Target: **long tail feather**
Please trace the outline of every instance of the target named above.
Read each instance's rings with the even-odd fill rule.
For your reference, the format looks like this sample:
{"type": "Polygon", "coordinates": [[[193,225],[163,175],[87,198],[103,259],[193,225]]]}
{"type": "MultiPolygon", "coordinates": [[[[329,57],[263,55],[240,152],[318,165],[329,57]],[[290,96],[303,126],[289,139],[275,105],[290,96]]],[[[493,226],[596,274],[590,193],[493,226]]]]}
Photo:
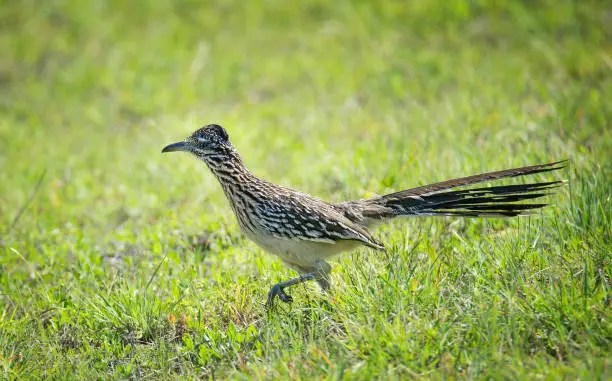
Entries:
{"type": "Polygon", "coordinates": [[[437,192],[459,187],[506,178],[521,176],[558,170],[566,167],[567,160],[564,160],[545,164],[497,171],[459,178],[405,190],[384,196],[385,198],[404,197],[417,196],[431,194],[437,192]]]}
{"type": "Polygon", "coordinates": [[[558,170],[565,167],[567,161],[559,161],[553,163],[498,171],[460,178],[392,193],[378,198],[352,201],[337,205],[344,211],[348,218],[367,226],[382,220],[400,216],[454,216],[477,217],[509,217],[532,214],[537,209],[544,207],[547,203],[521,203],[522,201],[533,200],[549,195],[556,188],[562,185],[565,181],[554,181],[515,185],[510,185],[453,190],[453,188],[462,187],[479,183],[507,178],[534,174],[558,170]]]}
{"type": "Polygon", "coordinates": [[[429,195],[423,195],[418,198],[396,199],[386,200],[385,206],[394,210],[397,215],[441,215],[464,216],[504,216],[508,217],[529,214],[535,209],[542,208],[548,204],[542,203],[517,203],[522,201],[531,200],[546,196],[551,193],[544,191],[553,189],[564,183],[560,181],[553,182],[508,186],[504,186],[467,190],[451,191],[429,195]]]}

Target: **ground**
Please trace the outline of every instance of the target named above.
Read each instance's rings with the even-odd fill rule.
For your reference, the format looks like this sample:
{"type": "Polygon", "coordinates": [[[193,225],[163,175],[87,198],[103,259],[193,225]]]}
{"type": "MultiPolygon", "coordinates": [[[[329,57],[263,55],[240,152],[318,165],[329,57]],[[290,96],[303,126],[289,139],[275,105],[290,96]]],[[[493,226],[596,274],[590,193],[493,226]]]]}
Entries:
{"type": "Polygon", "coordinates": [[[3,3],[0,18],[0,379],[234,378],[239,379],[361,379],[380,378],[611,379],[612,295],[610,253],[612,249],[612,12],[606,1],[334,1],[289,2],[281,1],[124,1],[26,0],[3,3]],[[313,283],[290,289],[294,302],[267,312],[263,305],[269,286],[295,274],[241,236],[221,189],[204,164],[182,154],[160,155],[161,148],[212,122],[223,124],[251,170],[264,178],[334,201],[365,197],[483,171],[569,159],[569,167],[558,173],[534,176],[532,180],[568,179],[568,184],[546,200],[552,205],[533,217],[507,220],[491,219],[421,218],[394,221],[374,232],[388,247],[386,254],[361,249],[334,260],[333,291],[323,295],[313,283]]]}

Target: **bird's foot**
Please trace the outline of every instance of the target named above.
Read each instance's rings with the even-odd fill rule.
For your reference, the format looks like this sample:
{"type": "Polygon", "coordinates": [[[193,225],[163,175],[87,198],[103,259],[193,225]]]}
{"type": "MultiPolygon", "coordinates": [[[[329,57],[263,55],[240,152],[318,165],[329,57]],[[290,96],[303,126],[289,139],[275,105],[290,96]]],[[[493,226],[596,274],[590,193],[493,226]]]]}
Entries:
{"type": "Polygon", "coordinates": [[[282,302],[289,303],[293,300],[291,296],[284,292],[283,287],[282,288],[281,284],[275,284],[270,290],[268,294],[267,299],[266,305],[268,308],[273,306],[275,297],[278,296],[278,297],[282,302]]]}

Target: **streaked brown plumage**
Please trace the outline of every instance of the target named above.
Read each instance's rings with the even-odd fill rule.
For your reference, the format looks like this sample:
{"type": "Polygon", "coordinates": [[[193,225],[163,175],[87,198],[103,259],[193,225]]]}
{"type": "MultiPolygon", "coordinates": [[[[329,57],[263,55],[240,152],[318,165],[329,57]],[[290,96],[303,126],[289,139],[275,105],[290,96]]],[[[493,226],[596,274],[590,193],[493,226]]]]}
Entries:
{"type": "Polygon", "coordinates": [[[478,217],[510,217],[529,214],[547,204],[541,203],[518,203],[548,195],[549,191],[561,185],[561,181],[456,190],[454,188],[511,177],[521,176],[558,170],[565,166],[565,161],[486,173],[452,180],[401,191],[378,197],[333,204],[304,193],[260,179],[251,173],[244,165],[238,153],[229,140],[228,134],[222,127],[213,124],[203,127],[181,142],[166,146],[161,152],[188,151],[204,161],[219,181],[242,230],[246,236],[265,250],[280,257],[282,261],[300,273],[299,277],[274,285],[268,294],[267,305],[271,304],[277,295],[284,302],[291,302],[291,297],[285,293],[284,288],[309,280],[316,280],[325,291],[329,288],[328,275],[332,269],[326,260],[337,254],[363,245],[378,250],[384,250],[384,245],[371,235],[367,228],[389,219],[401,216],[455,216],[478,217]]]}

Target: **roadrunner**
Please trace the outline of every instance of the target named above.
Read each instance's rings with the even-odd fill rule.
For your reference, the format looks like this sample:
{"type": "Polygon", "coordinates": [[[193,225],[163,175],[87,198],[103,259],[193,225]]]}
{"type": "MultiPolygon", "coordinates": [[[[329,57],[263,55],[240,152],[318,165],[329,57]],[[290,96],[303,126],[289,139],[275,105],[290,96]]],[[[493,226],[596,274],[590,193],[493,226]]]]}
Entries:
{"type": "Polygon", "coordinates": [[[166,146],[161,152],[187,151],[204,161],[218,180],[245,235],[266,251],[277,255],[284,263],[298,272],[300,276],[274,285],[269,291],[266,304],[270,307],[277,295],[282,302],[291,302],[292,298],[285,292],[286,288],[307,281],[316,280],[323,290],[328,290],[331,267],[327,260],[334,255],[362,246],[384,251],[384,245],[373,237],[367,229],[377,224],[399,216],[511,217],[530,214],[536,209],[544,207],[545,203],[517,203],[526,200],[533,200],[549,194],[550,190],[561,185],[563,181],[556,181],[455,190],[454,188],[495,180],[557,170],[566,166],[564,161],[486,173],[423,186],[368,199],[356,200],[333,204],[304,193],[260,179],[248,170],[231,142],[225,129],[218,125],[211,124],[197,130],[183,141],[166,146]]]}

